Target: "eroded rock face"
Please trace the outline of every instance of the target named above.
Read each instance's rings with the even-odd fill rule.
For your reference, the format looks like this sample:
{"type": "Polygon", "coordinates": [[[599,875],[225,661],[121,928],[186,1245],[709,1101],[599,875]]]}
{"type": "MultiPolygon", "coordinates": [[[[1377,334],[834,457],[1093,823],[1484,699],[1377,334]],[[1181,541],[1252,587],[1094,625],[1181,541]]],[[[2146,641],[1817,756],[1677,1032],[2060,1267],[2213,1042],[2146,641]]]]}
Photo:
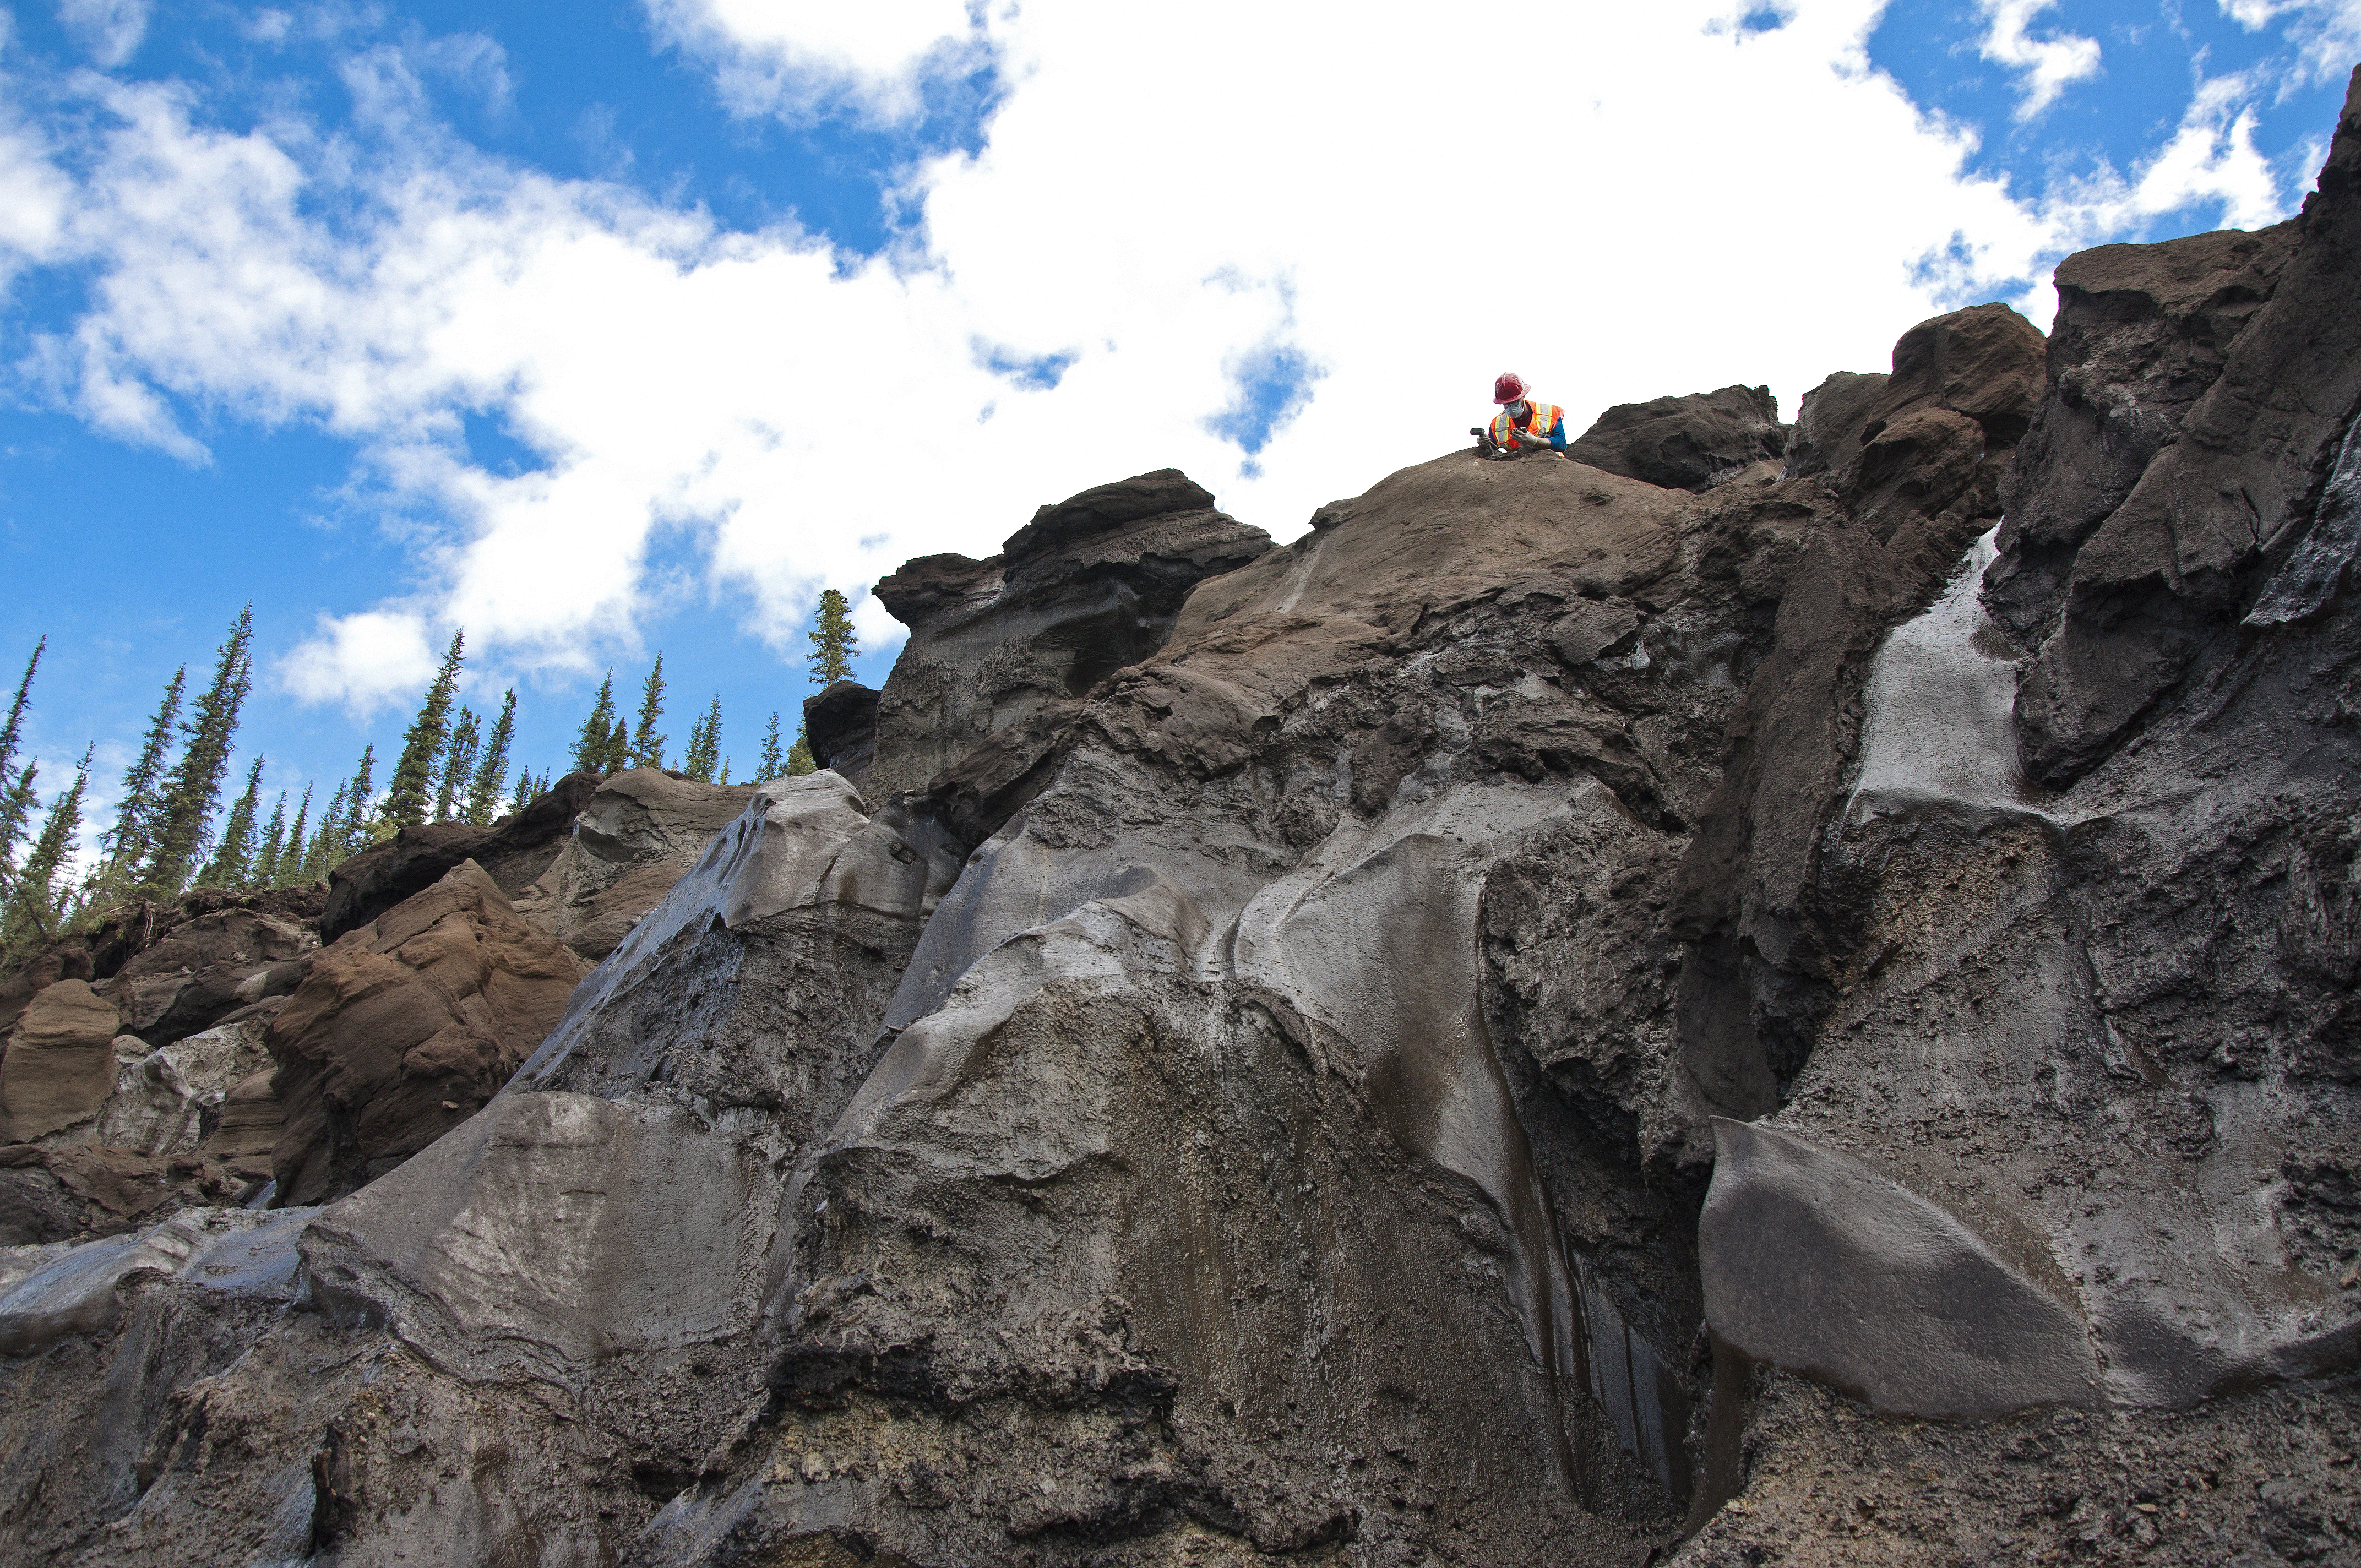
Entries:
{"type": "Polygon", "coordinates": [[[511,900],[549,871],[581,813],[600,785],[599,774],[575,772],[566,775],[521,810],[483,828],[463,823],[439,823],[402,828],[393,839],[346,861],[331,872],[326,904],[320,916],[320,939],[330,943],[437,882],[465,861],[473,860],[511,900]]]}
{"type": "Polygon", "coordinates": [[[581,970],[569,950],[518,916],[483,870],[465,861],[438,883],[321,951],[308,966],[302,984],[270,1025],[268,1044],[277,1065],[273,1091],[284,1118],[272,1159],[280,1205],[316,1202],[341,1195],[390,1168],[466,1120],[497,1091],[560,1017],[581,970]]]}
{"type": "Polygon", "coordinates": [[[605,779],[580,809],[572,832],[537,879],[516,894],[513,906],[522,917],[557,938],[587,962],[595,963],[611,952],[639,920],[660,903],[686,870],[696,861],[713,835],[744,810],[755,786],[707,784],[654,769],[635,767],[605,779]]]}
{"type": "Polygon", "coordinates": [[[291,991],[301,972],[301,960],[318,945],[313,931],[268,905],[258,907],[227,907],[173,925],[168,933],[130,958],[104,982],[109,995],[122,1010],[124,1029],[159,1047],[203,1030],[255,1003],[291,991]]]}
{"type": "MultiPolygon", "coordinates": [[[[2197,300],[2168,293],[2158,313],[2220,357],[2220,371],[2185,407],[2172,442],[2148,458],[2121,500],[2103,512],[2131,458],[2107,471],[2111,483],[2036,534],[2004,539],[1997,609],[2034,654],[2017,697],[2026,765],[2038,784],[2067,786],[2147,722],[2159,698],[2198,666],[2224,657],[2231,629],[2270,595],[2264,583],[2312,539],[2331,471],[2361,400],[2361,315],[2351,305],[2361,266],[2361,111],[2348,102],[2325,165],[2288,243],[2287,228],[2178,258],[2191,273],[2197,300]],[[2062,595],[2037,586],[2063,580],[2062,595]]],[[[2114,333],[2089,334],[2073,362],[2052,365],[2057,426],[2071,428],[2079,387],[2139,353],[2136,322],[2119,348],[2114,333]]],[[[2211,354],[2191,349],[2158,359],[2158,374],[2200,376],[2211,354]]],[[[2304,609],[2268,622],[2307,620],[2317,609],[2304,609]]],[[[2030,482],[2017,488],[2037,498],[2048,488],[2030,482]]],[[[2317,579],[2316,564],[2297,568],[2317,579]]]]}
{"type": "Polygon", "coordinates": [[[856,682],[841,679],[804,702],[805,733],[816,763],[859,787],[866,777],[875,755],[880,694],[856,682]]]}
{"type": "Polygon", "coordinates": [[[1213,497],[1176,470],[1166,469],[1092,489],[1041,510],[1005,543],[1002,554],[980,562],[951,554],[920,558],[875,585],[876,595],[912,631],[878,700],[874,757],[862,787],[878,797],[923,786],[995,731],[1026,721],[1048,705],[1081,696],[1114,671],[1144,659],[1164,643],[1185,596],[1199,581],[1246,564],[1270,547],[1269,536],[1213,510],[1213,497]]]}
{"type": "MultiPolygon", "coordinates": [[[[2342,560],[2355,439],[2338,423],[2313,452],[2319,495],[2245,573],[2213,638],[2067,781],[2033,765],[2052,730],[1984,590],[2011,554],[2000,494],[2059,495],[2043,345],[2004,309],[1979,306],[1913,328],[1885,375],[1830,378],[1798,413],[1800,451],[1693,493],[1569,463],[1438,458],[1323,510],[1313,532],[1195,587],[1154,652],[987,731],[917,788],[858,790],[831,772],[752,789],[595,970],[508,1087],[436,1144],[310,1221],[293,1240],[308,1307],[261,1318],[173,1268],[43,1254],[41,1302],[113,1301],[111,1326],[0,1364],[13,1382],[0,1484],[34,1527],[27,1560],[201,1562],[254,1552],[641,1563],[1644,1563],[2027,1560],[2050,1552],[2191,1563],[2351,1556],[2358,1212],[2355,740],[2344,695],[2361,657],[2342,560]]],[[[2180,450],[2267,318],[2338,257],[2336,163],[2276,284],[2149,468],[2180,450]]],[[[985,641],[1006,583],[940,558],[901,573],[910,602],[985,641]]],[[[1060,549],[1169,486],[1151,476],[1031,535],[1060,549]]],[[[2079,554],[2049,641],[2073,629],[2079,554]]]]}
{"type": "Polygon", "coordinates": [[[1778,459],[1786,449],[1789,428],[1778,422],[1776,404],[1767,389],[1733,386],[1708,392],[1611,407],[1567,447],[1566,457],[1604,470],[1666,488],[1701,491],[1739,473],[1755,462],[1778,459]]]}
{"type": "Polygon", "coordinates": [[[5,1056],[0,1056],[0,1140],[27,1143],[94,1118],[115,1087],[115,1041],[122,1021],[116,1011],[81,980],[64,980],[45,987],[30,1000],[7,1037],[5,1056]]]}

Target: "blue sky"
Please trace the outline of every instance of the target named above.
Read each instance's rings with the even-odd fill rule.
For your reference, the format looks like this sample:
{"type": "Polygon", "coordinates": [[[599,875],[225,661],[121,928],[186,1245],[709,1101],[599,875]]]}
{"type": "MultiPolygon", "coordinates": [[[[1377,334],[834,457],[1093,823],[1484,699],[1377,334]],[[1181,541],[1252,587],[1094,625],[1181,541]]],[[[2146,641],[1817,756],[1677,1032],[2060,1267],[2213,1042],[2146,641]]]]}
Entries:
{"type": "MultiPolygon", "coordinates": [[[[1575,411],[1744,380],[1794,400],[1828,370],[1878,368],[1898,332],[1937,310],[1998,297],[2048,325],[2049,268],[2082,245],[2275,221],[2301,201],[2361,45],[2361,0],[2069,4],[1980,0],[1550,7],[1514,49],[1432,6],[1207,4],[1168,15],[1061,0],[921,0],[889,11],[760,0],[591,0],[578,6],[64,0],[0,10],[0,660],[50,637],[29,737],[52,782],[92,742],[101,812],[170,670],[204,664],[240,602],[255,603],[258,674],[240,748],[269,754],[270,785],[334,787],[365,741],[393,742],[449,631],[467,627],[478,705],[518,685],[523,762],[557,766],[603,670],[632,684],[659,648],[673,677],[675,744],[716,690],[741,775],[769,711],[796,712],[811,601],[933,549],[987,554],[1040,503],[1127,473],[1178,463],[1245,519],[1290,537],[1315,506],[1455,445],[1505,367],[1575,411]]],[[[896,629],[864,600],[862,677],[883,680],[896,629]]]]}

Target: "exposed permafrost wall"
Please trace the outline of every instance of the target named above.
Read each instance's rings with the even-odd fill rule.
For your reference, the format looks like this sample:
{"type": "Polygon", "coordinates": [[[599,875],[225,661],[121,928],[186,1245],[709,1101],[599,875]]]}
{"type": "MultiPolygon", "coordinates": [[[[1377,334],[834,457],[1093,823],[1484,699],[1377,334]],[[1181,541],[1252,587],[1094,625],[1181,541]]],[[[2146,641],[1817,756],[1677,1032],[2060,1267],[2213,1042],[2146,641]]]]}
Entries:
{"type": "Polygon", "coordinates": [[[1982,597],[1986,569],[1993,563],[1999,524],[1975,541],[1940,598],[1928,610],[1895,628],[1878,653],[1866,686],[1861,762],[1848,806],[1849,818],[1941,803],[1971,810],[2018,811],[2035,808],[2018,761],[2013,719],[2016,654],[1984,609],[1982,597]]]}

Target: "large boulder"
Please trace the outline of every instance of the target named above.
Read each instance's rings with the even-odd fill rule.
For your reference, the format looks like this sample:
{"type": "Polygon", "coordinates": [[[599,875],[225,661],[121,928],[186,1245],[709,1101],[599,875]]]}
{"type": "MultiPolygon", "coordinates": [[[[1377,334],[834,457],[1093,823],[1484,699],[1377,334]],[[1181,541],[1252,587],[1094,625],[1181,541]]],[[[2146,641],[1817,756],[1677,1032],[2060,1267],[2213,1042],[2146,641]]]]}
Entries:
{"type": "Polygon", "coordinates": [[[302,960],[319,945],[313,929],[299,920],[268,906],[225,907],[181,920],[132,956],[100,984],[123,1013],[124,1029],[157,1047],[212,1026],[236,1012],[292,990],[302,972],[302,960]]]}
{"type": "Polygon", "coordinates": [[[2004,493],[2009,517],[1998,565],[1987,576],[1986,602],[2001,623],[2017,637],[2036,636],[2054,619],[2075,551],[2129,495],[2151,460],[2176,439],[2191,407],[2220,376],[2233,345],[2271,295],[2298,242],[2300,225],[2293,220],[2257,233],[2218,231],[2156,244],[2107,246],[2070,256],[2056,270],[2059,310],[2047,349],[2048,389],[2004,493]]]}
{"type": "Polygon", "coordinates": [[[1786,449],[1789,429],[1778,422],[1776,402],[1766,387],[1729,386],[1715,391],[1609,407],[1566,450],[1568,459],[1664,488],[1701,491],[1738,474],[1755,462],[1777,460],[1786,449]]]}
{"type": "Polygon", "coordinates": [[[851,680],[839,680],[804,702],[804,733],[817,766],[838,773],[858,787],[864,782],[875,754],[880,693],[851,680]]]}
{"type": "Polygon", "coordinates": [[[24,1008],[40,990],[63,979],[93,980],[96,975],[87,946],[71,940],[38,954],[11,973],[0,978],[0,1038],[14,1026],[24,1008]]]}
{"type": "Polygon", "coordinates": [[[0,1142],[29,1142],[94,1119],[114,1089],[115,1078],[115,1041],[123,1021],[117,1012],[82,980],[55,981],[36,994],[19,1015],[0,1058],[0,1142]]]}
{"type": "Polygon", "coordinates": [[[1049,704],[1082,696],[1102,679],[1156,652],[1169,635],[1182,601],[1197,582],[1246,564],[1271,547],[1268,535],[1213,510],[1212,495],[1172,468],[1093,488],[1039,511],[1005,542],[1002,554],[979,562],[953,554],[919,558],[875,585],[877,598],[911,630],[878,700],[873,758],[862,782],[876,796],[921,788],[996,730],[1025,722],[1049,704]]]}
{"type": "Polygon", "coordinates": [[[465,861],[436,883],[322,950],[308,966],[302,984],[270,1025],[268,1044],[278,1067],[273,1089],[283,1118],[272,1161],[280,1205],[324,1201],[353,1190],[394,1167],[472,1115],[500,1087],[562,1015],[581,968],[565,946],[519,917],[482,868],[465,861]]]}
{"type": "Polygon", "coordinates": [[[606,778],[578,812],[574,831],[536,880],[517,891],[512,905],[521,917],[556,937],[588,964],[603,959],[697,861],[715,834],[744,810],[757,786],[705,784],[680,774],[651,768],[633,768],[606,778]]]}
{"type": "Polygon", "coordinates": [[[577,817],[600,784],[598,773],[570,773],[519,811],[485,827],[452,822],[402,828],[394,839],[344,861],[330,873],[328,896],[318,925],[321,940],[330,943],[437,882],[464,861],[474,860],[511,899],[544,874],[563,848],[577,817]]]}
{"type": "MultiPolygon", "coordinates": [[[[2312,550],[2322,521],[2344,515],[2326,501],[2361,396],[2361,86],[2340,117],[2326,162],[2296,225],[2293,249],[2274,270],[2283,233],[2179,257],[2203,299],[2182,302],[2181,317],[2220,354],[2220,371],[2185,408],[2169,444],[2154,452],[2120,501],[2093,521],[2088,514],[2113,498],[2122,474],[2111,469],[2099,494],[2074,500],[2057,484],[2029,478],[2015,488],[2033,500],[2061,506],[2056,522],[2003,539],[1997,608],[2033,652],[2017,700],[2025,765],[2040,784],[2068,786],[2156,716],[2158,700],[2254,611],[2265,626],[2309,621],[2329,604],[2357,541],[2334,529],[2312,550]],[[2313,584],[2308,592],[2279,599],[2270,579],[2289,572],[2313,584]],[[2026,580],[2063,583],[2061,591],[2018,591],[2026,580]],[[2246,296],[2268,294],[2250,313],[2246,296]]],[[[2074,426],[2078,366],[2053,361],[2044,425],[2074,426]]],[[[2092,377],[2109,373],[2108,334],[2092,334],[2076,345],[2092,377]]],[[[2162,376],[2201,377],[2212,353],[2167,356],[2162,376]]]]}

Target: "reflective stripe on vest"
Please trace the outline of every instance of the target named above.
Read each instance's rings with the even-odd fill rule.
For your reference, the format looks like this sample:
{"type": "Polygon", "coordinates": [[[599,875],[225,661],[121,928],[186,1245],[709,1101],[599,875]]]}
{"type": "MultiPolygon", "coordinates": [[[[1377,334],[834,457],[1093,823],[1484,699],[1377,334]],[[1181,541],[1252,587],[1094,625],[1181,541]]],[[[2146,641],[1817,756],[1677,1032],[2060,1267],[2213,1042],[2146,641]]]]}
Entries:
{"type": "Polygon", "coordinates": [[[1545,405],[1528,400],[1528,420],[1522,423],[1513,422],[1505,408],[1496,416],[1491,425],[1491,438],[1498,444],[1508,444],[1511,430],[1523,430],[1544,438],[1556,425],[1564,411],[1557,405],[1545,405]]]}

